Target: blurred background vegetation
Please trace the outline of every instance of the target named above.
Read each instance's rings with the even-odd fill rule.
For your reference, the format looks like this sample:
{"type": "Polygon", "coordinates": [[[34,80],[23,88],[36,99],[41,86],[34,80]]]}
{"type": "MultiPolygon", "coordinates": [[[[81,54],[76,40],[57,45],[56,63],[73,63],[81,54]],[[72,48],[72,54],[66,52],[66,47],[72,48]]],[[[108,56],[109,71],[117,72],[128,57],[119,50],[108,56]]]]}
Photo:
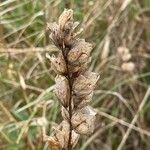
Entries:
{"type": "Polygon", "coordinates": [[[80,27],[84,29],[82,36],[88,41],[93,43],[94,47],[92,54],[92,61],[90,64],[90,70],[100,73],[100,76],[91,105],[98,110],[98,121],[95,132],[88,137],[81,137],[76,149],[85,150],[150,150],[150,102],[149,95],[150,91],[149,87],[150,83],[150,0],[1,0],[0,3],[0,150],[47,150],[48,146],[42,139],[44,129],[49,136],[52,132],[52,127],[62,120],[60,113],[60,107],[53,92],[54,79],[55,75],[50,66],[50,62],[46,59],[45,54],[47,53],[51,54],[57,50],[52,44],[48,37],[49,35],[46,30],[46,26],[47,22],[52,22],[57,20],[64,8],[70,8],[74,10],[74,16],[76,21],[80,21],[80,27]],[[119,49],[129,51],[131,59],[124,62],[118,53],[119,49]]]}

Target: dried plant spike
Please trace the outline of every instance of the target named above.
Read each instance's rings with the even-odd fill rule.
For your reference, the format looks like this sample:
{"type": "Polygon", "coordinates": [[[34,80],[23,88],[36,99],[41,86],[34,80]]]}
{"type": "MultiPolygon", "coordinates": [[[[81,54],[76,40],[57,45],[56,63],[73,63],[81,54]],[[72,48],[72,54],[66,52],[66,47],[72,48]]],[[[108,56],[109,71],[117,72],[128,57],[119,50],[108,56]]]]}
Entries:
{"type": "Polygon", "coordinates": [[[74,22],[73,17],[73,10],[69,9],[65,9],[58,19],[58,23],[49,24],[49,29],[51,32],[50,37],[54,43],[59,49],[57,57],[55,56],[48,56],[51,62],[51,66],[57,75],[55,79],[56,84],[55,87],[55,93],[61,105],[61,113],[64,120],[59,126],[55,129],[54,134],[48,141],[50,146],[52,150],[72,150],[78,142],[80,135],[88,135],[94,132],[96,117],[96,112],[89,106],[89,103],[92,99],[94,89],[97,82],[100,76],[96,73],[88,71],[88,64],[91,59],[92,44],[87,42],[83,39],[77,38],[77,35],[81,32],[75,31],[75,30],[79,23],[78,22],[74,22]]]}

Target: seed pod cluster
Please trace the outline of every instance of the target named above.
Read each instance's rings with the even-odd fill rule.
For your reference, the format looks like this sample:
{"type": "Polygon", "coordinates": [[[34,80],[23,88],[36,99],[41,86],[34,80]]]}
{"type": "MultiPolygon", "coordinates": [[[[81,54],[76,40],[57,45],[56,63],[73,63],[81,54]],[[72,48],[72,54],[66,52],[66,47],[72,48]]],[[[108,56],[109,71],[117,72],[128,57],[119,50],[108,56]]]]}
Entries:
{"type": "Polygon", "coordinates": [[[92,45],[84,40],[77,37],[79,32],[75,32],[77,27],[79,23],[78,22],[74,22],[73,17],[73,12],[70,8],[68,11],[66,8],[59,18],[57,24],[56,22],[48,25],[48,29],[51,31],[50,37],[54,43],[59,49],[58,56],[50,56],[51,65],[53,69],[57,75],[55,79],[56,84],[54,92],[58,98],[60,103],[62,106],[61,112],[64,120],[60,124],[57,129],[55,129],[53,136],[49,137],[48,140],[50,146],[52,150],[70,150],[74,148],[78,141],[80,135],[88,135],[93,133],[96,119],[96,113],[94,109],[89,106],[89,102],[91,102],[95,85],[99,78],[98,74],[93,72],[88,71],[88,64],[90,60],[90,54],[92,49],[92,45]]]}

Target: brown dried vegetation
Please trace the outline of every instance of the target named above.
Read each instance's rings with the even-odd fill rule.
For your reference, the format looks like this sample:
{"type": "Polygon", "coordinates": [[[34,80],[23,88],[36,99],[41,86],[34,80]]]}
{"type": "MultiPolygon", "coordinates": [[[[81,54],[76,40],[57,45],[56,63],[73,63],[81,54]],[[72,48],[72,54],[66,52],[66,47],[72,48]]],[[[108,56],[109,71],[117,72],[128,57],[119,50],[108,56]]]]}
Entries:
{"type": "Polygon", "coordinates": [[[53,137],[48,138],[48,141],[52,150],[71,150],[76,144],[78,140],[80,135],[84,134],[85,135],[93,133],[95,126],[96,117],[96,113],[91,107],[87,106],[92,99],[92,97],[95,85],[99,77],[98,74],[88,71],[87,70],[88,62],[90,57],[90,53],[92,49],[92,44],[88,43],[84,41],[86,40],[77,38],[75,31],[77,23],[73,21],[73,12],[70,8],[68,11],[66,8],[59,18],[58,23],[49,24],[48,27],[51,33],[50,37],[59,50],[58,54],[59,53],[57,57],[53,56],[50,58],[54,71],[58,74],[55,79],[56,84],[55,87],[55,93],[59,100],[62,106],[62,115],[65,121],[64,121],[59,125],[59,129],[55,129],[53,137]]]}

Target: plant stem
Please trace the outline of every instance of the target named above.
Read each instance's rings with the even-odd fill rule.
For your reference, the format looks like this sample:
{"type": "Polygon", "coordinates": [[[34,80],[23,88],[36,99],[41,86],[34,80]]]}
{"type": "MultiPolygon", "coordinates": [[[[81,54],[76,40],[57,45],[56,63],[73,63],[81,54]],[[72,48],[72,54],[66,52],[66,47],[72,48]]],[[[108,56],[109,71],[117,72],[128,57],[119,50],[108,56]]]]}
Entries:
{"type": "Polygon", "coordinates": [[[72,108],[71,104],[72,96],[72,85],[70,77],[69,76],[68,82],[69,80],[70,93],[69,106],[69,122],[70,128],[69,135],[68,146],[68,150],[71,150],[72,148],[71,142],[72,136],[72,125],[71,121],[72,117],[72,108]]]}
{"type": "Polygon", "coordinates": [[[72,79],[68,68],[68,64],[67,53],[66,54],[64,48],[62,48],[62,52],[66,65],[67,72],[66,75],[67,80],[68,80],[70,92],[69,90],[70,93],[68,94],[70,95],[69,100],[69,111],[68,109],[69,115],[69,127],[70,125],[69,133],[68,146],[68,150],[72,150],[72,146],[71,142],[72,136],[72,125],[71,121],[72,117],[72,105],[71,107],[72,103],[72,82],[73,84],[72,79]]]}

